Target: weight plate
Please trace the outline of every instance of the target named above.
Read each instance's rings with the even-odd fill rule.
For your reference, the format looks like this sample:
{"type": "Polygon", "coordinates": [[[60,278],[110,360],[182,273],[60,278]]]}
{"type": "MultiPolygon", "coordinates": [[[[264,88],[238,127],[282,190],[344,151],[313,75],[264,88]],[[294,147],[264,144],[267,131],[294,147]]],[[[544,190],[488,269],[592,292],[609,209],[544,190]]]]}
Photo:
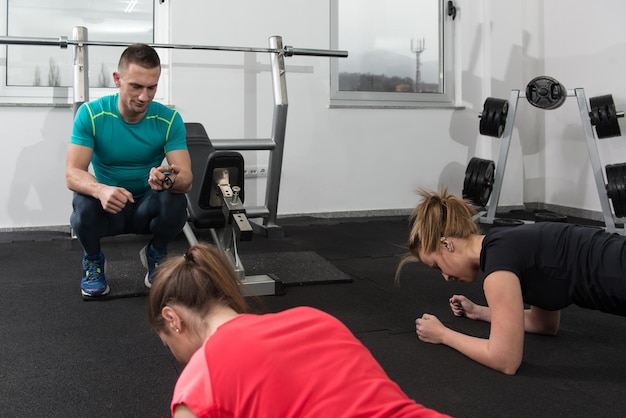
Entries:
{"type": "Polygon", "coordinates": [[[476,157],[473,157],[468,164],[465,177],[463,193],[463,197],[470,200],[474,202],[476,201],[477,192],[475,187],[476,181],[476,177],[478,173],[478,167],[480,159],[476,157]]]}
{"type": "Polygon", "coordinates": [[[479,125],[479,132],[483,135],[494,137],[501,137],[503,133],[508,112],[509,104],[507,100],[489,97],[484,102],[479,125]]]}
{"type": "Polygon", "coordinates": [[[614,164],[613,167],[613,180],[615,184],[615,197],[613,201],[614,211],[616,216],[620,217],[624,216],[624,205],[625,201],[624,196],[624,187],[625,187],[622,170],[620,164],[614,164]]]}
{"type": "Polygon", "coordinates": [[[595,126],[598,139],[619,136],[621,136],[621,132],[618,121],[617,113],[612,95],[607,95],[589,98],[591,111],[589,112],[591,123],[595,126]]]}
{"type": "Polygon", "coordinates": [[[613,177],[615,185],[615,198],[613,202],[614,210],[615,214],[618,218],[624,216],[624,203],[626,203],[624,197],[624,189],[625,185],[623,177],[622,169],[620,164],[615,164],[613,167],[613,177]]]}
{"type": "Polygon", "coordinates": [[[520,226],[524,224],[523,220],[515,219],[499,218],[495,218],[493,222],[493,226],[498,227],[511,227],[520,226]]]}
{"type": "Polygon", "coordinates": [[[479,124],[479,131],[481,135],[492,136],[493,134],[493,125],[491,120],[493,115],[493,109],[484,106],[481,116],[479,124]]]}
{"type": "Polygon", "coordinates": [[[560,214],[552,212],[538,212],[534,214],[535,220],[535,222],[559,222],[566,223],[567,221],[567,216],[565,215],[560,214]]]}
{"type": "Polygon", "coordinates": [[[493,181],[495,169],[495,163],[492,161],[473,157],[468,164],[465,175],[463,191],[463,198],[469,199],[475,204],[481,206],[485,206],[489,199],[493,186],[493,181]]]}
{"type": "Polygon", "coordinates": [[[606,189],[607,193],[607,197],[612,201],[615,199],[616,193],[616,183],[613,177],[612,169],[612,165],[608,165],[604,167],[606,168],[605,169],[607,181],[606,189]]]}
{"type": "Polygon", "coordinates": [[[495,116],[494,125],[496,129],[496,137],[500,138],[504,131],[505,126],[508,113],[508,101],[503,101],[499,110],[495,116]]]}
{"type": "Polygon", "coordinates": [[[619,208],[619,214],[614,214],[619,218],[623,218],[626,214],[626,164],[617,164],[618,168],[617,194],[619,198],[621,204],[619,208]]]}
{"type": "Polygon", "coordinates": [[[474,192],[473,195],[473,199],[476,204],[480,204],[479,199],[481,191],[480,188],[480,182],[482,166],[482,159],[477,158],[475,163],[474,170],[471,182],[472,182],[472,187],[474,192]]]}
{"type": "Polygon", "coordinates": [[[490,160],[483,160],[481,163],[481,175],[477,181],[477,185],[480,191],[479,194],[479,202],[480,206],[485,206],[487,203],[491,194],[493,188],[493,184],[495,169],[495,163],[490,160]]]}
{"type": "Polygon", "coordinates": [[[600,124],[601,123],[598,108],[592,108],[589,114],[591,122],[592,125],[596,126],[600,124]]]}
{"type": "Polygon", "coordinates": [[[535,107],[547,110],[555,109],[561,106],[565,101],[567,94],[565,87],[555,79],[547,76],[539,76],[529,82],[526,88],[526,97],[529,103],[535,107]]]}
{"type": "Polygon", "coordinates": [[[479,159],[473,156],[470,160],[466,169],[464,184],[463,193],[463,197],[473,201],[476,194],[475,187],[475,179],[477,171],[476,168],[479,159]]]}
{"type": "Polygon", "coordinates": [[[605,168],[607,183],[606,187],[607,191],[607,197],[611,200],[616,216],[620,206],[621,206],[618,195],[617,190],[617,180],[615,172],[615,165],[610,164],[605,166],[605,168]]]}
{"type": "Polygon", "coordinates": [[[475,166],[475,175],[473,176],[474,182],[474,191],[473,200],[477,206],[484,206],[482,195],[483,195],[483,189],[482,185],[484,180],[484,160],[479,158],[475,166]]]}
{"type": "Polygon", "coordinates": [[[614,211],[616,217],[620,218],[625,216],[626,206],[626,164],[613,164],[611,168],[612,174],[612,179],[615,186],[614,198],[612,199],[614,211]]]}

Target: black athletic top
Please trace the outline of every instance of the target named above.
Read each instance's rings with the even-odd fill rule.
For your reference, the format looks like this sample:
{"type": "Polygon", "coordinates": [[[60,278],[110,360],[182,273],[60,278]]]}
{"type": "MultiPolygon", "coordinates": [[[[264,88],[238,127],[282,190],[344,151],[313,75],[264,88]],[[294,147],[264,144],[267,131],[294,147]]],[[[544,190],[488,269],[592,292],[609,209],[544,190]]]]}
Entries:
{"type": "Polygon", "coordinates": [[[559,310],[573,303],[581,307],[595,309],[605,312],[626,316],[626,237],[618,234],[612,234],[600,229],[579,226],[563,223],[540,222],[521,226],[492,228],[485,236],[482,245],[479,276],[486,277],[494,271],[503,270],[513,272],[520,280],[524,303],[548,310],[559,310]]]}

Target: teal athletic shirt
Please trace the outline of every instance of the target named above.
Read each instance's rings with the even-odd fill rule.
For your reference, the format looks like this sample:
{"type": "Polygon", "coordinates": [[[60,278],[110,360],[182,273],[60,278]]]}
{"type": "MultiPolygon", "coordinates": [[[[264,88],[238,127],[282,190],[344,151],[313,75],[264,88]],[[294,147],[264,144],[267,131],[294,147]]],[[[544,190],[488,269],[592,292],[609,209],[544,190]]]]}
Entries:
{"type": "Polygon", "coordinates": [[[141,198],[149,189],[148,178],[151,167],[161,166],[166,152],[187,149],[185,126],[179,113],[162,104],[155,102],[150,103],[145,117],[138,123],[128,123],[123,120],[118,109],[118,93],[82,104],[77,112],[70,143],[93,148],[92,165],[95,177],[100,183],[124,188],[130,191],[136,199],[141,198]]]}

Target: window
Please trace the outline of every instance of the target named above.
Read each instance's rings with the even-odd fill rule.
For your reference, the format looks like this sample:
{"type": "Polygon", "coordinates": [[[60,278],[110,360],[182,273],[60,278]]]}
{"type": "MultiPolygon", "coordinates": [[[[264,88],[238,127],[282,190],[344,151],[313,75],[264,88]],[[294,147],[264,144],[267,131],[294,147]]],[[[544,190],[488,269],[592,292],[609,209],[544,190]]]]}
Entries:
{"type": "Polygon", "coordinates": [[[453,16],[448,15],[448,2],[452,8],[453,3],[443,0],[331,0],[331,48],[349,51],[349,58],[331,59],[331,106],[395,107],[400,106],[453,106],[455,102],[454,81],[454,51],[453,16]]]}
{"type": "MultiPolygon", "coordinates": [[[[167,6],[153,0],[61,0],[52,2],[47,0],[0,0],[0,35],[12,38],[42,38],[58,40],[62,37],[72,40],[73,27],[82,26],[87,28],[89,41],[135,42],[156,43],[158,38],[167,38],[167,34],[156,34],[155,23],[166,20],[167,6]]],[[[14,45],[0,45],[0,101],[7,103],[72,103],[73,97],[74,48],[71,44],[65,49],[58,46],[14,45]]],[[[111,74],[117,67],[117,63],[124,47],[88,46],[89,99],[113,92],[114,88],[111,74]]],[[[159,87],[159,95],[162,100],[166,96],[167,71],[163,72],[159,87]]],[[[163,61],[168,62],[164,52],[158,51],[163,61]]]]}

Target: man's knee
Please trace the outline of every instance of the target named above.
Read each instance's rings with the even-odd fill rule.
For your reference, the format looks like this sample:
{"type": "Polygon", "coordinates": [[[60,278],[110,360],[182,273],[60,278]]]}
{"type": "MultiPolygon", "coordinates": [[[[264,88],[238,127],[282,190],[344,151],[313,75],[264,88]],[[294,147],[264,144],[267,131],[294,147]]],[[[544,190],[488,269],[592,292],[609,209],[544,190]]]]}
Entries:
{"type": "Polygon", "coordinates": [[[160,193],[159,200],[161,207],[160,211],[164,217],[175,219],[179,221],[182,220],[186,220],[187,214],[187,201],[185,195],[177,193],[164,192],[160,193]]]}
{"type": "Polygon", "coordinates": [[[81,225],[88,225],[94,223],[99,218],[103,216],[104,212],[100,204],[99,200],[83,194],[75,193],[72,201],[73,211],[70,220],[71,224],[74,229],[79,229],[81,225]]]}
{"type": "Polygon", "coordinates": [[[181,231],[187,219],[186,202],[186,197],[182,194],[176,194],[165,191],[166,192],[154,192],[150,195],[145,197],[137,206],[134,216],[134,228],[137,233],[156,233],[160,234],[173,235],[181,231]]]}

